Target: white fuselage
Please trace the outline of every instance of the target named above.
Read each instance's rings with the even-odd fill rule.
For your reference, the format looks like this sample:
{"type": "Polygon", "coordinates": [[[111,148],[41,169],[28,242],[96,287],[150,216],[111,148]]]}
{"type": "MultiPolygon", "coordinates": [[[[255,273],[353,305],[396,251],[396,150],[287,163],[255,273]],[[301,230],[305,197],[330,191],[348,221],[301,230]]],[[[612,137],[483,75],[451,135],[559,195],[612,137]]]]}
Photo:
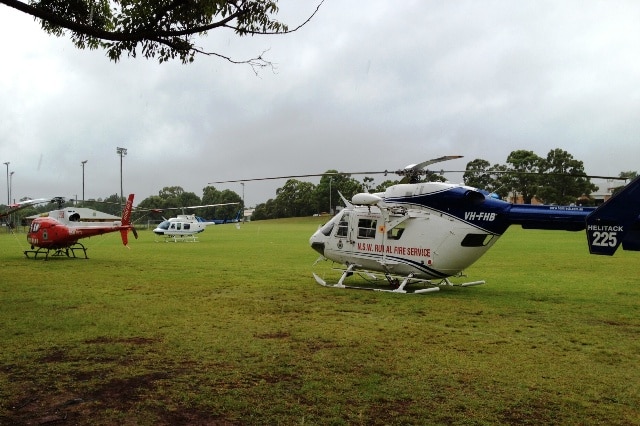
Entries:
{"type": "Polygon", "coordinates": [[[184,236],[190,236],[203,231],[206,229],[207,223],[205,222],[198,221],[195,215],[178,215],[178,216],[164,221],[155,228],[153,232],[158,235],[162,235],[167,237],[184,236]]]}
{"type": "Polygon", "coordinates": [[[439,209],[412,203],[419,197],[440,197],[453,188],[466,191],[466,187],[444,183],[396,184],[383,193],[373,194],[358,194],[352,199],[361,205],[350,204],[316,232],[310,239],[311,246],[326,258],[345,265],[355,264],[357,268],[400,275],[412,274],[416,277],[429,279],[455,276],[475,262],[497,241],[501,233],[487,230],[481,223],[474,223],[439,209]],[[400,200],[395,203],[388,200],[400,200]]]}
{"type": "Polygon", "coordinates": [[[386,223],[380,208],[373,206],[354,206],[345,209],[315,233],[311,238],[311,244],[315,249],[319,244],[323,245],[322,255],[326,258],[342,264],[356,264],[359,268],[401,275],[413,274],[417,277],[429,279],[434,278],[442,278],[456,275],[479,259],[495,242],[499,236],[480,232],[476,227],[440,213],[427,211],[426,209],[409,209],[403,214],[391,214],[386,223]],[[472,238],[474,246],[463,246],[463,242],[469,234],[482,235],[472,238]]]}

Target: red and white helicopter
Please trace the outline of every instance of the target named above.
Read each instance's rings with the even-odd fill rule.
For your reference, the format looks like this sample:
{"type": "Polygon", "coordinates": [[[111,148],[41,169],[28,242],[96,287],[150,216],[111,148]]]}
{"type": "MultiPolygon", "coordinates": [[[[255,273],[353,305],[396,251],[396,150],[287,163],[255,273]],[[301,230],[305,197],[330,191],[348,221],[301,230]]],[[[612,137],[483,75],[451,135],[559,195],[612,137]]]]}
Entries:
{"type": "Polygon", "coordinates": [[[87,259],[87,249],[79,240],[85,238],[120,231],[123,245],[128,246],[128,232],[131,231],[137,239],[137,233],[130,220],[133,202],[134,194],[130,194],[124,208],[121,221],[117,221],[111,224],[106,224],[102,222],[81,222],[79,213],[72,207],[62,208],[63,198],[30,200],[12,205],[8,211],[1,215],[6,216],[14,212],[31,205],[47,202],[59,202],[59,209],[50,212],[45,216],[34,219],[31,224],[27,236],[27,240],[32,249],[24,251],[26,257],[38,258],[42,254],[46,260],[51,256],[59,256],[76,257],[76,251],[81,250],[87,259]]]}
{"type": "MultiPolygon", "coordinates": [[[[490,249],[510,225],[520,225],[525,229],[586,230],[591,254],[612,255],[621,244],[624,250],[640,251],[640,177],[634,180],[600,207],[558,206],[513,204],[493,197],[488,192],[464,185],[439,182],[421,182],[420,177],[429,172],[423,169],[430,164],[461,157],[447,156],[406,167],[395,172],[403,177],[401,183],[388,187],[384,193],[356,193],[350,202],[343,198],[346,207],[320,228],[310,238],[310,246],[322,255],[319,260],[329,260],[341,265],[342,275],[336,284],[329,284],[314,272],[314,278],[320,285],[342,288],[353,288],[404,293],[423,293],[437,291],[444,285],[475,286],[485,281],[475,281],[454,285],[448,278],[463,276],[463,270],[469,267],[490,249]],[[383,274],[391,288],[351,286],[345,284],[345,280],[356,272],[365,278],[377,279],[376,274],[383,274]],[[411,290],[410,284],[417,284],[420,288],[411,290]]],[[[363,172],[364,174],[387,173],[388,172],[363,172]]]]}

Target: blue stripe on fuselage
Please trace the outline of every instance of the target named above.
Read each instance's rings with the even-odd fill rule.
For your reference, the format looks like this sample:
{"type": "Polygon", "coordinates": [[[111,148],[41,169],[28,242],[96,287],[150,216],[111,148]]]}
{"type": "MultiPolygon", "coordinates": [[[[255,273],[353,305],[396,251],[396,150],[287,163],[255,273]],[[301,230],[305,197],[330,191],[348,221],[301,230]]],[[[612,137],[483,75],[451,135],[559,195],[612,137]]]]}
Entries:
{"type": "Polygon", "coordinates": [[[542,229],[575,231],[585,229],[585,218],[596,209],[592,207],[513,204],[486,196],[478,191],[474,191],[464,187],[456,187],[436,192],[412,196],[385,198],[385,202],[418,206],[424,208],[428,208],[455,218],[484,231],[500,235],[511,225],[515,224],[527,229],[542,229]]]}
{"type": "Polygon", "coordinates": [[[502,235],[511,223],[508,215],[511,204],[506,202],[485,196],[480,192],[461,187],[455,187],[448,189],[431,193],[411,196],[385,198],[385,203],[412,205],[433,210],[452,217],[488,233],[502,235]]]}

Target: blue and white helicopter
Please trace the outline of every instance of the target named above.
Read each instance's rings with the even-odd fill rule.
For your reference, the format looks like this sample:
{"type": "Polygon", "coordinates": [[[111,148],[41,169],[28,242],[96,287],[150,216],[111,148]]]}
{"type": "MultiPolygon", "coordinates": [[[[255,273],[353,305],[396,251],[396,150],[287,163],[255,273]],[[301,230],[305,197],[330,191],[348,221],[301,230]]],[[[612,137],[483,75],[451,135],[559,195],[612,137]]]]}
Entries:
{"type": "Polygon", "coordinates": [[[176,242],[180,241],[197,242],[197,235],[202,232],[210,225],[215,225],[216,223],[212,221],[208,221],[200,217],[193,214],[184,214],[184,210],[190,209],[194,209],[232,205],[238,205],[237,201],[232,203],[226,203],[212,204],[197,206],[191,206],[174,208],[156,209],[150,209],[154,212],[160,212],[164,210],[182,210],[183,213],[169,219],[163,218],[164,219],[153,231],[156,236],[163,237],[165,242],[171,241],[176,242]]]}
{"type": "Polygon", "coordinates": [[[314,273],[315,280],[321,285],[342,288],[353,288],[404,293],[422,293],[436,291],[443,285],[471,286],[485,283],[476,281],[454,285],[448,278],[462,276],[463,271],[485,254],[511,225],[520,225],[526,229],[569,230],[574,231],[585,230],[591,254],[612,255],[621,244],[624,250],[640,251],[640,177],[635,179],[601,206],[596,207],[533,205],[515,204],[495,198],[485,191],[463,185],[439,182],[420,182],[418,177],[427,172],[423,168],[431,164],[460,157],[447,156],[407,167],[395,173],[404,176],[402,183],[391,186],[381,193],[360,193],[353,196],[350,202],[343,198],[346,207],[311,236],[309,245],[321,255],[320,260],[329,260],[343,265],[341,279],[335,284],[330,284],[314,273]],[[392,288],[349,286],[344,281],[356,272],[376,278],[376,273],[383,273],[392,288]],[[422,288],[412,291],[408,285],[420,283],[422,288]]]}
{"type": "MultiPolygon", "coordinates": [[[[322,256],[316,261],[328,260],[340,265],[341,275],[336,284],[329,284],[317,274],[312,273],[319,284],[330,287],[366,289],[402,293],[422,293],[438,291],[441,286],[471,286],[484,284],[484,280],[455,284],[448,278],[463,276],[463,272],[489,250],[511,225],[520,225],[526,229],[566,230],[575,231],[586,230],[589,249],[592,254],[612,255],[621,244],[624,250],[640,251],[640,177],[625,186],[622,190],[599,207],[562,206],[515,204],[501,200],[482,190],[465,185],[440,182],[421,182],[422,177],[430,172],[424,168],[438,162],[460,158],[462,156],[446,156],[405,167],[395,173],[403,177],[400,182],[387,188],[385,192],[355,194],[350,201],[342,197],[345,207],[311,236],[309,241],[312,248],[322,256]],[[366,286],[345,284],[346,279],[356,273],[370,281],[377,280],[382,273],[390,286],[385,288],[378,285],[366,286]]],[[[323,173],[216,182],[221,183],[323,176],[332,173],[323,173]]],[[[347,175],[389,173],[385,172],[342,173],[347,175]]]]}

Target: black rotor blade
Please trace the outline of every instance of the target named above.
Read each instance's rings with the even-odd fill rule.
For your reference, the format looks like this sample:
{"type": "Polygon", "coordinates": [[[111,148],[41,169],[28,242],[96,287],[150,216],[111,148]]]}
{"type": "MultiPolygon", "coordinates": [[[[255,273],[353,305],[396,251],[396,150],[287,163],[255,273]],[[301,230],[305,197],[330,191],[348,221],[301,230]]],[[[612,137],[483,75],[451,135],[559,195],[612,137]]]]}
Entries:
{"type": "Polygon", "coordinates": [[[310,174],[294,175],[271,177],[255,178],[232,180],[220,181],[208,182],[209,185],[215,184],[232,183],[246,182],[255,181],[272,180],[291,179],[297,178],[318,177],[324,176],[347,175],[377,174],[383,174],[394,173],[387,171],[369,171],[367,172],[329,172],[314,174],[310,174]]]}
{"type": "Polygon", "coordinates": [[[444,156],[434,159],[428,160],[418,164],[412,165],[405,167],[404,171],[411,170],[420,170],[429,165],[445,161],[461,158],[463,158],[463,156],[444,156]]]}
{"type": "Polygon", "coordinates": [[[593,175],[581,174],[562,173],[554,172],[530,172],[511,170],[480,170],[468,169],[470,170],[454,171],[447,171],[453,173],[470,173],[497,174],[531,175],[537,175],[541,176],[546,175],[558,176],[577,177],[591,178],[595,179],[616,180],[629,180],[629,178],[621,177],[593,175]]]}
{"type": "MultiPolygon", "coordinates": [[[[269,180],[290,179],[297,178],[318,177],[336,175],[363,175],[384,174],[385,176],[392,173],[402,176],[409,174],[413,176],[417,174],[427,174],[429,171],[420,170],[429,165],[444,161],[460,158],[463,156],[444,156],[434,159],[428,160],[418,164],[408,166],[404,169],[393,171],[377,171],[355,172],[329,172],[314,174],[310,174],[294,175],[273,177],[257,178],[209,182],[208,184],[236,183],[243,182],[269,180]]],[[[441,173],[445,173],[443,170],[441,173]]]]}

